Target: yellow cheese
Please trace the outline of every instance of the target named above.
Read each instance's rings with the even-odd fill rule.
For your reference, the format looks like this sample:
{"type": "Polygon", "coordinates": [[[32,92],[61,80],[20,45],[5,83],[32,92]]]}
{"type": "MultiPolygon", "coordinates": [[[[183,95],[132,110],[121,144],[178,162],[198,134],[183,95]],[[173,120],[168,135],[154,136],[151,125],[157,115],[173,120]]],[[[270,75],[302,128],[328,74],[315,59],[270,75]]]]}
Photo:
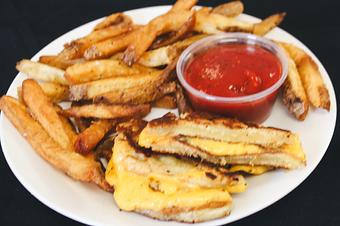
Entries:
{"type": "MultiPolygon", "coordinates": [[[[114,198],[119,208],[128,211],[140,209],[147,209],[155,211],[160,211],[169,208],[176,207],[186,209],[202,206],[211,203],[221,203],[230,204],[232,200],[229,192],[241,192],[245,190],[246,184],[235,181],[231,181],[231,183],[212,187],[208,187],[200,186],[200,184],[187,182],[189,181],[206,177],[205,171],[193,165],[172,157],[159,157],[161,158],[150,157],[143,159],[138,159],[138,153],[136,154],[125,140],[117,138],[115,142],[113,154],[106,171],[106,179],[109,184],[113,186],[115,190],[114,194],[114,198]],[[151,173],[146,169],[138,171],[126,164],[133,164],[136,159],[147,167],[148,163],[154,166],[159,166],[159,164],[169,164],[170,168],[177,172],[173,176],[162,173],[162,170],[152,170],[151,173]],[[145,171],[149,172],[148,174],[141,173],[145,171]]],[[[140,168],[144,165],[136,165],[140,168]]]]}
{"type": "Polygon", "coordinates": [[[280,148],[274,149],[267,149],[258,145],[242,143],[234,143],[219,141],[208,139],[192,137],[184,137],[185,141],[189,144],[193,146],[197,147],[213,155],[220,156],[225,156],[255,154],[259,154],[267,152],[281,152],[289,154],[299,159],[305,160],[305,156],[300,143],[297,139],[295,143],[282,145],[280,148]]]}
{"type": "Polygon", "coordinates": [[[261,166],[243,165],[233,165],[227,170],[230,172],[244,172],[255,175],[259,175],[264,173],[273,169],[273,167],[267,166],[261,166]]]}

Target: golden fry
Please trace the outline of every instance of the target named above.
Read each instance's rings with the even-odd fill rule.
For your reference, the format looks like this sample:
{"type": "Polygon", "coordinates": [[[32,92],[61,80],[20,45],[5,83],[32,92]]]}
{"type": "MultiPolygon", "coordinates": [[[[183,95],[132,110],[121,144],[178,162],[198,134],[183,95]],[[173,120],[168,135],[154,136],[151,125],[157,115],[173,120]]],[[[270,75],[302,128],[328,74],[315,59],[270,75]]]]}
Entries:
{"type": "Polygon", "coordinates": [[[328,90],[325,85],[322,79],[321,74],[316,64],[312,59],[310,56],[303,58],[298,66],[298,70],[309,101],[314,107],[326,109],[328,111],[330,111],[330,100],[328,90]]]}
{"type": "Polygon", "coordinates": [[[225,3],[213,8],[211,12],[213,13],[222,15],[228,17],[235,17],[243,13],[244,9],[244,6],[242,2],[240,1],[230,1],[232,2],[225,3]]]}
{"type": "Polygon", "coordinates": [[[222,31],[238,31],[247,32],[251,33],[254,29],[254,25],[250,23],[241,21],[231,17],[226,17],[219,14],[213,13],[208,12],[208,11],[203,9],[196,12],[196,23],[194,29],[197,32],[209,34],[214,34],[218,33],[222,31]]]}
{"type": "Polygon", "coordinates": [[[296,64],[300,77],[308,98],[310,102],[314,107],[321,108],[325,109],[329,111],[330,109],[330,100],[328,90],[325,85],[322,78],[321,74],[317,65],[313,60],[306,52],[299,48],[293,45],[288,43],[284,43],[280,42],[279,44],[285,49],[292,58],[296,64]]]}
{"type": "Polygon", "coordinates": [[[162,80],[162,71],[154,71],[154,72],[125,77],[119,77],[104,79],[96,81],[93,81],[81,84],[70,86],[70,99],[72,100],[91,99],[97,96],[104,94],[108,92],[117,92],[117,95],[120,95],[120,93],[127,93],[126,90],[131,88],[138,87],[142,88],[143,87],[148,87],[155,83],[158,83],[158,81],[162,80]]]}
{"type": "Polygon", "coordinates": [[[138,30],[142,28],[140,27],[139,27],[125,34],[102,41],[94,44],[90,47],[84,52],[84,58],[88,60],[100,59],[112,56],[114,54],[124,50],[128,47],[128,45],[136,40],[138,40],[138,30]]]}
{"type": "Polygon", "coordinates": [[[171,95],[167,95],[159,99],[154,102],[153,103],[153,107],[162,108],[171,109],[175,109],[177,107],[176,98],[173,96],[171,95]]]}
{"type": "Polygon", "coordinates": [[[99,23],[94,27],[94,31],[104,29],[108,27],[111,27],[125,25],[132,25],[133,23],[130,17],[122,13],[113,13],[105,18],[104,20],[99,23]]]}
{"type": "Polygon", "coordinates": [[[163,15],[157,17],[152,20],[145,26],[138,30],[136,35],[137,39],[130,43],[128,47],[125,51],[122,59],[126,64],[130,66],[137,61],[146,50],[150,47],[153,42],[158,36],[167,32],[174,31],[178,30],[180,27],[194,16],[194,12],[186,10],[184,11],[171,11],[163,15]]]}
{"type": "Polygon", "coordinates": [[[84,131],[86,129],[91,125],[91,121],[92,121],[91,119],[83,118],[74,118],[74,122],[76,126],[78,132],[80,133],[84,131]]]}
{"type": "Polygon", "coordinates": [[[187,113],[192,113],[194,111],[192,107],[185,94],[184,95],[183,87],[182,89],[181,85],[177,84],[175,96],[176,96],[176,101],[178,110],[178,114],[181,115],[187,113]]]}
{"type": "Polygon", "coordinates": [[[77,84],[106,78],[124,76],[128,76],[140,73],[145,73],[153,71],[153,69],[148,68],[138,65],[134,65],[130,67],[118,60],[104,59],[106,60],[99,60],[91,61],[73,65],[73,66],[67,68],[65,73],[65,77],[70,84],[77,84]]]}
{"type": "Polygon", "coordinates": [[[41,83],[39,84],[45,94],[52,102],[57,103],[64,101],[68,101],[69,91],[69,87],[67,86],[62,85],[54,83],[46,82],[45,83],[41,83]]]}
{"type": "Polygon", "coordinates": [[[138,63],[144,66],[151,67],[156,67],[160,66],[167,65],[174,61],[175,58],[180,55],[181,52],[190,45],[195,42],[207,36],[207,35],[202,34],[204,35],[196,35],[191,37],[175,43],[171,45],[152,50],[145,52],[139,60],[138,63]]]}
{"type": "Polygon", "coordinates": [[[57,83],[61,84],[66,85],[68,84],[64,77],[64,71],[54,67],[52,67],[48,65],[24,59],[17,63],[16,68],[19,71],[27,75],[27,76],[36,80],[40,80],[40,81],[57,83]]]}
{"type": "Polygon", "coordinates": [[[131,117],[141,117],[147,115],[150,111],[150,105],[145,104],[143,105],[115,105],[95,104],[91,104],[89,105],[75,106],[70,108],[63,111],[63,114],[69,117],[84,118],[92,118],[107,119],[111,119],[131,117]]]}
{"type": "Polygon", "coordinates": [[[108,185],[104,178],[104,176],[100,164],[93,159],[84,157],[79,154],[59,146],[49,135],[38,122],[33,119],[26,110],[25,106],[21,104],[14,98],[7,96],[3,96],[0,101],[0,108],[24,138],[30,143],[34,150],[48,162],[56,168],[74,179],[82,181],[96,184],[104,190],[112,192],[112,187],[108,185]]]}
{"type": "Polygon", "coordinates": [[[278,13],[265,18],[264,20],[259,23],[255,24],[254,27],[253,33],[256,35],[262,36],[269,32],[271,30],[276,27],[282,22],[286,15],[286,13],[278,13]]]}
{"type": "Polygon", "coordinates": [[[287,78],[285,82],[284,82],[282,94],[284,104],[285,104],[290,112],[299,120],[303,121],[307,115],[309,108],[309,103],[301,80],[298,71],[294,62],[290,57],[288,57],[289,69],[287,78]]]}
{"type": "Polygon", "coordinates": [[[170,11],[176,12],[177,11],[189,10],[194,6],[197,4],[197,0],[177,0],[173,6],[172,7],[170,11]]]}
{"type": "Polygon", "coordinates": [[[90,126],[77,136],[77,138],[75,142],[75,149],[77,152],[85,155],[91,152],[91,150],[97,146],[100,141],[104,138],[105,134],[115,126],[116,122],[111,120],[100,120],[93,122],[90,126]]]}
{"type": "Polygon", "coordinates": [[[73,65],[79,63],[85,62],[85,58],[81,58],[69,60],[62,59],[56,55],[44,55],[39,57],[39,62],[43,64],[45,64],[64,70],[73,65]]]}
{"type": "Polygon", "coordinates": [[[71,144],[70,140],[64,129],[63,124],[54,107],[52,103],[49,99],[45,94],[37,82],[31,79],[23,81],[22,88],[22,92],[23,100],[30,110],[30,111],[33,116],[42,126],[55,142],[56,142],[63,148],[70,148],[71,144]]]}

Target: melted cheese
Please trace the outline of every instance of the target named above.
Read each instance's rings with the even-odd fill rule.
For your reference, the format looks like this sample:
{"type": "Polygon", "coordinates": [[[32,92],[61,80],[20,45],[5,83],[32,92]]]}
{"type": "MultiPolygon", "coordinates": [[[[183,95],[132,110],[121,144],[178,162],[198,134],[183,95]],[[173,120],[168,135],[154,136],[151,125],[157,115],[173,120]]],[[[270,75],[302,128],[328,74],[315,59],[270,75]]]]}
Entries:
{"type": "MultiPolygon", "coordinates": [[[[233,192],[240,192],[245,190],[246,184],[241,182],[235,181],[223,186],[209,187],[203,187],[195,183],[185,183],[176,177],[154,171],[146,174],[142,174],[136,171],[130,170],[122,163],[128,159],[124,157],[133,152],[127,142],[116,138],[113,154],[106,171],[106,179],[109,184],[114,186],[115,190],[114,194],[114,198],[119,208],[128,211],[143,209],[147,209],[155,211],[161,211],[167,209],[175,208],[188,209],[208,205],[215,202],[222,203],[229,205],[232,200],[228,191],[233,192]],[[122,153],[131,151],[131,153],[122,153]]],[[[207,177],[201,172],[205,172],[192,164],[184,165],[188,170],[183,178],[207,177]]],[[[182,161],[170,156],[171,167],[180,165],[182,161]]],[[[168,162],[163,157],[159,160],[165,164],[168,162]]],[[[154,157],[150,157],[152,163],[156,163],[154,157]]]]}
{"type": "Polygon", "coordinates": [[[282,145],[279,149],[267,149],[258,145],[242,143],[234,143],[219,141],[208,139],[192,137],[184,137],[185,142],[191,145],[199,148],[213,155],[220,156],[226,156],[254,154],[260,154],[268,152],[281,152],[289,154],[299,159],[304,160],[305,156],[300,143],[297,139],[295,143],[282,145]]]}
{"type": "Polygon", "coordinates": [[[234,165],[229,169],[227,170],[230,172],[244,172],[255,175],[259,175],[264,173],[273,169],[273,167],[265,166],[261,166],[243,165],[234,165]]]}

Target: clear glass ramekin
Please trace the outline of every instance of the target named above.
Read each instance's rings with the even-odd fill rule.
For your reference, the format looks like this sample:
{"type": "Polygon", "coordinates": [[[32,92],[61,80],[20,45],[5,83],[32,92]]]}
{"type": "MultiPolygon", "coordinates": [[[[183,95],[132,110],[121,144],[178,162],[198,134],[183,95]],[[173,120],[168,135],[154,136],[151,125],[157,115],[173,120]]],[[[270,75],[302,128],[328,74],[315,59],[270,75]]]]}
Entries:
{"type": "Polygon", "coordinates": [[[181,55],[177,63],[177,75],[180,82],[184,88],[193,106],[197,110],[215,113],[231,117],[237,118],[244,121],[260,123],[267,119],[270,115],[272,108],[277,96],[279,88],[281,87],[287,76],[288,68],[287,58],[281,48],[268,39],[254,35],[245,33],[221,33],[200,40],[189,46],[181,55]],[[241,44],[254,45],[265,49],[269,51],[277,57],[281,64],[281,75],[278,81],[268,88],[257,93],[245,96],[237,97],[225,97],[210,95],[192,87],[186,80],[184,73],[187,65],[194,59],[196,55],[212,47],[224,44],[241,44]]]}

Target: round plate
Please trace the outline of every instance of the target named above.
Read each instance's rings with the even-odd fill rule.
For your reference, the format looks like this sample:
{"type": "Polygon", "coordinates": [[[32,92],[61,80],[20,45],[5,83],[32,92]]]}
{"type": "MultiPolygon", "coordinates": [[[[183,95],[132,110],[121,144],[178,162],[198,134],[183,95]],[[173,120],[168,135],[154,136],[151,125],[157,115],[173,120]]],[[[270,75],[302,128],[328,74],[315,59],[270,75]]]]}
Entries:
{"type": "MultiPolygon", "coordinates": [[[[34,196],[46,205],[58,212],[72,219],[91,225],[137,225],[141,226],[158,225],[176,225],[177,223],[154,220],[134,213],[120,211],[115,204],[112,195],[99,189],[95,186],[75,181],[55,169],[35,152],[28,143],[15,129],[5,116],[1,113],[0,130],[2,148],[6,159],[12,171],[25,188],[34,196]]],[[[290,115],[279,99],[276,103],[272,115],[264,124],[290,130],[296,132],[301,138],[302,144],[307,156],[307,166],[301,169],[289,171],[278,170],[262,175],[247,178],[248,184],[248,190],[241,194],[233,195],[233,208],[230,216],[220,219],[197,224],[198,225],[220,225],[240,219],[267,207],[286,195],[300,184],[315,168],[325,153],[333,135],[336,118],[336,101],[333,87],[327,72],[315,56],[298,40],[283,30],[276,28],[265,36],[267,37],[292,43],[306,50],[317,62],[329,91],[331,100],[331,111],[327,112],[323,110],[311,110],[304,122],[298,121],[290,115]]],[[[48,45],[35,55],[32,59],[37,61],[40,55],[56,54],[62,49],[63,44],[89,33],[99,19],[79,27],[63,35],[48,45]]],[[[126,14],[130,15],[136,23],[146,23],[154,17],[166,12],[171,6],[158,6],[127,11],[126,14]]],[[[24,74],[19,73],[11,84],[7,94],[13,96],[17,96],[17,88],[25,78],[24,74]]],[[[158,118],[168,111],[161,109],[154,109],[146,119],[158,118]]],[[[251,22],[259,22],[256,18],[246,15],[241,15],[239,19],[251,22]]]]}

